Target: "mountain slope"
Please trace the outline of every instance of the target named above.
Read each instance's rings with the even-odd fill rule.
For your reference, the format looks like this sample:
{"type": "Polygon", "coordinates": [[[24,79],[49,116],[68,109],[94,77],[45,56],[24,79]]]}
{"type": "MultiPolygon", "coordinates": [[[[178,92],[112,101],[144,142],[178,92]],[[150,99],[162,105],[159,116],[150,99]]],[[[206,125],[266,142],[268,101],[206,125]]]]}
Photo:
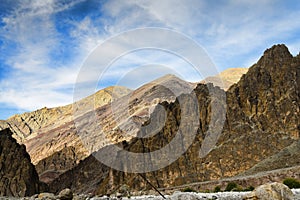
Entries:
{"type": "Polygon", "coordinates": [[[234,84],[238,82],[242,76],[243,75],[247,73],[248,69],[249,68],[230,68],[223,71],[217,75],[215,76],[211,76],[204,79],[201,83],[212,83],[216,86],[218,86],[226,91],[234,84]]]}
{"type": "MultiPolygon", "coordinates": [[[[28,140],[38,135],[40,130],[43,129],[50,130],[72,120],[73,114],[73,104],[68,105],[59,107],[51,108],[44,108],[31,112],[27,112],[23,114],[18,114],[13,116],[6,120],[0,120],[0,129],[9,128],[13,131],[14,135],[18,142],[23,143],[28,140]]],[[[114,98],[118,98],[127,94],[132,90],[124,87],[118,86],[113,86],[115,87],[110,87],[100,90],[94,94],[87,97],[78,102],[84,107],[91,102],[93,102],[96,108],[104,105],[112,101],[114,98]]]]}
{"type": "MultiPolygon", "coordinates": [[[[24,142],[34,164],[38,164],[39,160],[46,163],[52,163],[53,155],[67,147],[72,147],[76,155],[71,163],[76,163],[88,156],[91,152],[96,151],[105,146],[125,140],[129,140],[135,136],[143,123],[149,119],[149,116],[157,104],[163,101],[171,102],[175,100],[176,96],[184,92],[189,93],[192,89],[193,85],[182,80],[172,75],[166,75],[143,86],[125,96],[115,99],[109,104],[104,105],[94,110],[85,110],[93,105],[93,101],[86,101],[85,106],[79,101],[80,107],[74,105],[75,111],[78,107],[79,114],[75,113],[57,122],[57,126],[49,126],[38,130],[37,134],[33,134],[24,142]]],[[[44,168],[39,168],[38,172],[42,179],[48,182],[71,167],[67,165],[59,165],[69,156],[66,154],[59,154],[57,162],[58,166],[48,165],[44,168]],[[55,173],[53,171],[57,166],[60,170],[55,173]],[[65,169],[61,168],[65,166],[65,169]]]]}
{"type": "MultiPolygon", "coordinates": [[[[154,172],[149,172],[144,174],[156,187],[167,187],[202,181],[215,180],[236,175],[250,168],[259,162],[290,145],[299,138],[299,102],[300,64],[299,57],[293,57],[284,45],[276,45],[266,51],[257,64],[253,65],[237,84],[233,85],[226,93],[226,100],[227,104],[226,119],[222,133],[217,143],[208,150],[208,156],[199,157],[199,152],[205,138],[214,136],[214,131],[208,131],[210,121],[213,117],[211,102],[220,101],[224,92],[217,87],[199,84],[195,89],[198,103],[199,119],[197,134],[193,143],[187,151],[175,162],[164,168],[154,172]],[[214,91],[215,97],[209,91],[214,91]]],[[[100,194],[109,193],[115,190],[122,184],[127,184],[134,190],[149,189],[148,185],[139,177],[135,174],[122,172],[110,169],[98,161],[91,155],[76,167],[62,175],[49,185],[52,190],[57,191],[64,187],[70,187],[76,191],[82,192],[89,191],[100,194]],[[89,184],[88,190],[84,188],[89,184]]],[[[189,124],[186,120],[194,120],[190,112],[181,115],[181,109],[188,109],[188,95],[183,94],[173,103],[164,102],[160,104],[167,111],[165,125],[156,135],[148,138],[135,138],[127,142],[123,142],[118,145],[130,152],[138,152],[142,153],[151,152],[165,146],[174,138],[182,122],[185,128],[178,132],[187,137],[194,126],[193,123],[189,124]]],[[[112,160],[117,163],[123,151],[110,156],[112,160]]],[[[164,162],[164,160],[153,160],[149,159],[146,166],[153,165],[158,162],[164,162]]],[[[135,168],[140,162],[135,159],[128,167],[135,168]]],[[[106,146],[97,153],[105,151],[109,152],[114,146],[106,146]]],[[[142,136],[148,133],[146,128],[137,133],[142,136]]],[[[151,120],[156,121],[158,112],[153,112],[151,120]]],[[[184,147],[179,145],[178,149],[174,149],[174,152],[184,147]]],[[[142,126],[147,126],[149,121],[142,126]]]]}
{"type": "Polygon", "coordinates": [[[300,166],[300,154],[299,156],[300,148],[300,139],[289,146],[283,149],[279,152],[263,160],[241,174],[239,175],[251,175],[256,174],[260,172],[264,172],[279,169],[287,168],[296,166],[300,166]]]}

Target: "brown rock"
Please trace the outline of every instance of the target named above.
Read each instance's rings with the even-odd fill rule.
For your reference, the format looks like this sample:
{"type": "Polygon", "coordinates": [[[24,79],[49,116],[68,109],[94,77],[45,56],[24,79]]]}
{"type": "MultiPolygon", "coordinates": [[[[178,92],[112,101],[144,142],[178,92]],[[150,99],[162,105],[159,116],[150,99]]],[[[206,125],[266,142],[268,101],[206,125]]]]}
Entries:
{"type": "Polygon", "coordinates": [[[63,190],[59,193],[59,194],[58,196],[60,200],[72,200],[73,198],[73,193],[71,189],[67,188],[63,190]]]}
{"type": "Polygon", "coordinates": [[[39,180],[38,175],[34,167],[26,150],[24,145],[19,145],[13,137],[12,139],[12,132],[8,129],[0,131],[0,196],[14,196],[18,197],[23,196],[30,196],[40,191],[40,184],[39,180]]]}
{"type": "Polygon", "coordinates": [[[43,200],[56,200],[57,199],[55,195],[52,193],[42,193],[38,194],[37,198],[43,200]]]}

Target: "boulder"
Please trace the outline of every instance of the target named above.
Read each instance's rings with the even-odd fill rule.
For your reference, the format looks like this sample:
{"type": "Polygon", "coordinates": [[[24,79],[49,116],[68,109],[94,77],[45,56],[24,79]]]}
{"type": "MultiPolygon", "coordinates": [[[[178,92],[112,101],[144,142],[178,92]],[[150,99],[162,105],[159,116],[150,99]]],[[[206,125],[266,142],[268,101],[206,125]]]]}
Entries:
{"type": "Polygon", "coordinates": [[[64,200],[71,200],[73,197],[73,193],[71,189],[67,188],[63,190],[59,193],[59,196],[58,194],[59,199],[64,200]]]}
{"type": "Polygon", "coordinates": [[[276,200],[292,200],[294,199],[294,195],[290,189],[285,185],[281,183],[273,182],[275,183],[270,183],[262,185],[258,187],[252,192],[244,197],[243,200],[271,200],[269,199],[276,200]]]}
{"type": "Polygon", "coordinates": [[[55,195],[52,193],[48,193],[44,192],[46,193],[40,193],[37,197],[38,199],[45,200],[53,200],[57,199],[55,195]]]}

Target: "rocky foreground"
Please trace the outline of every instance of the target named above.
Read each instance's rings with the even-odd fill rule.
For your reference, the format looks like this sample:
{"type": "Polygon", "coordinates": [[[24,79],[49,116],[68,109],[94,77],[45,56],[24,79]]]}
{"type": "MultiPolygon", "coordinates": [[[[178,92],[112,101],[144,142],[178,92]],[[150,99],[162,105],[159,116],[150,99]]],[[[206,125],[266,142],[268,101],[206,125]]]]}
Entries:
{"type": "Polygon", "coordinates": [[[44,193],[36,194],[30,197],[24,197],[20,198],[12,197],[0,197],[0,199],[30,200],[57,200],[55,199],[65,200],[116,200],[120,199],[125,200],[130,200],[134,199],[139,200],[145,199],[160,200],[166,199],[175,200],[300,200],[300,189],[290,189],[285,185],[280,183],[274,182],[257,187],[254,191],[250,192],[226,192],[208,193],[186,192],[176,191],[172,194],[168,195],[160,196],[154,194],[152,195],[132,196],[129,192],[126,194],[117,193],[110,196],[93,196],[85,194],[75,194],[69,189],[65,189],[61,191],[58,195],[51,193],[44,193]]]}

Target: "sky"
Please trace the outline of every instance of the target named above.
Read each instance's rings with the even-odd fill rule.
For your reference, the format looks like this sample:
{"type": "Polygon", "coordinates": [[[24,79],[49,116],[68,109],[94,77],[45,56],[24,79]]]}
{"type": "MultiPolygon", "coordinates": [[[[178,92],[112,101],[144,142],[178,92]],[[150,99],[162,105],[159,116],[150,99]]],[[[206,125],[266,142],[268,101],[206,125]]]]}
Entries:
{"type": "MultiPolygon", "coordinates": [[[[160,28],[176,32],[181,34],[198,44],[214,64],[215,68],[220,72],[228,68],[241,67],[249,67],[257,61],[266,48],[270,48],[274,44],[283,43],[287,45],[292,54],[297,55],[300,50],[300,3],[296,0],[262,0],[258,1],[250,0],[218,0],[210,1],[188,0],[147,0],[141,1],[125,0],[8,0],[0,0],[0,119],[5,119],[14,114],[38,109],[44,107],[54,107],[68,104],[73,102],[74,88],[83,67],[95,57],[91,56],[102,45],[116,37],[120,37],[128,31],[150,27],[160,28]]],[[[97,78],[98,84],[94,87],[94,91],[112,85],[121,84],[133,89],[148,81],[168,73],[173,73],[186,80],[195,82],[204,77],[196,76],[191,65],[179,56],[164,50],[146,48],[120,55],[105,71],[103,76],[87,77],[82,82],[97,78]]],[[[120,42],[109,46],[105,53],[95,56],[99,59],[105,59],[110,52],[117,52],[121,49],[128,48],[129,44],[120,42]]],[[[171,44],[181,45],[181,40],[173,41],[166,39],[171,44]]],[[[188,52],[192,54],[197,52],[188,52]]]]}

